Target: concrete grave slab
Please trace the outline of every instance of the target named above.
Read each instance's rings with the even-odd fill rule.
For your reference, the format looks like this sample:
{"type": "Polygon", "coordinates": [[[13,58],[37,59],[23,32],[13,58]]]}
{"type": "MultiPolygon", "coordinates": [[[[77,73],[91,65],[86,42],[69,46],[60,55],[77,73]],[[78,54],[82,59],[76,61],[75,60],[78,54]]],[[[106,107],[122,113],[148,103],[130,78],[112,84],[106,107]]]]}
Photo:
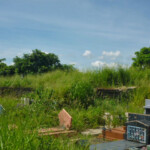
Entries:
{"type": "Polygon", "coordinates": [[[81,134],[86,135],[98,135],[102,133],[102,129],[101,128],[99,129],[88,129],[85,131],[81,132],[81,134]]]}
{"type": "Polygon", "coordinates": [[[136,148],[145,146],[145,144],[134,142],[123,140],[120,141],[110,142],[98,144],[92,145],[90,146],[90,150],[125,150],[131,148],[136,148]]]}
{"type": "Polygon", "coordinates": [[[64,108],[58,115],[60,124],[60,126],[66,128],[66,129],[70,129],[72,124],[72,118],[69,114],[64,108]]]}

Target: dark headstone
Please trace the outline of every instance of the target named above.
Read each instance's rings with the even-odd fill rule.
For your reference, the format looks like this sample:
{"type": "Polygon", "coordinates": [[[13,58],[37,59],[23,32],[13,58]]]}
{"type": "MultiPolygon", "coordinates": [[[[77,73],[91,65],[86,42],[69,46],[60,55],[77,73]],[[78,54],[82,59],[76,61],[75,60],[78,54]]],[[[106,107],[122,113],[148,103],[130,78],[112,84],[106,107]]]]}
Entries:
{"type": "Polygon", "coordinates": [[[129,120],[126,124],[127,128],[126,135],[126,139],[129,140],[142,143],[149,144],[150,144],[150,115],[142,114],[135,114],[129,113],[129,120]]]}

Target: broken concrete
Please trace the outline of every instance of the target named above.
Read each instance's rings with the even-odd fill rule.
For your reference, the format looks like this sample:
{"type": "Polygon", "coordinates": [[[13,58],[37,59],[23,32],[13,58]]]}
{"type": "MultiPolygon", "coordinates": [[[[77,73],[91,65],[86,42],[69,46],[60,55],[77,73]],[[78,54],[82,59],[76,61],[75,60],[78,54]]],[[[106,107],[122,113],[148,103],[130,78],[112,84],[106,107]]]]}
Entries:
{"type": "Polygon", "coordinates": [[[94,136],[98,135],[102,133],[102,129],[100,128],[98,129],[88,129],[82,132],[81,133],[81,134],[86,135],[90,135],[94,136]]]}

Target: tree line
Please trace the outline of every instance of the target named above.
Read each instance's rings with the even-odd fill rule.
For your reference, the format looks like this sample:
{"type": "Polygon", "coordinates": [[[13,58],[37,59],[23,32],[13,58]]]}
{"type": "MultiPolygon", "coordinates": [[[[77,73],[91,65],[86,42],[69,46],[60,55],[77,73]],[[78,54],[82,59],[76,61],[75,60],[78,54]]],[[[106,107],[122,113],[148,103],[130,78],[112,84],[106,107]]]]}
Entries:
{"type": "MultiPolygon", "coordinates": [[[[41,51],[41,50],[36,49],[31,51],[33,52],[29,54],[23,54],[23,57],[20,57],[16,56],[13,60],[14,65],[8,65],[5,63],[3,62],[7,59],[4,59],[6,58],[0,59],[0,75],[7,76],[5,75],[23,74],[21,75],[31,74],[42,73],[55,70],[58,69],[70,71],[75,69],[73,65],[61,64],[59,59],[58,56],[52,53],[46,53],[41,51]]],[[[140,49],[140,51],[135,52],[135,57],[131,59],[133,60],[132,67],[137,67],[141,69],[150,68],[150,47],[144,47],[140,49]]]]}
{"type": "Polygon", "coordinates": [[[23,54],[23,57],[18,57],[17,55],[14,59],[13,57],[13,65],[8,65],[5,63],[3,62],[7,59],[4,59],[6,58],[0,59],[0,75],[7,76],[7,75],[22,74],[22,75],[31,74],[42,73],[52,71],[57,69],[66,70],[68,71],[75,70],[74,66],[72,65],[61,64],[59,59],[58,56],[52,53],[46,53],[41,51],[41,50],[36,49],[31,51],[33,52],[29,54],[23,54]]]}

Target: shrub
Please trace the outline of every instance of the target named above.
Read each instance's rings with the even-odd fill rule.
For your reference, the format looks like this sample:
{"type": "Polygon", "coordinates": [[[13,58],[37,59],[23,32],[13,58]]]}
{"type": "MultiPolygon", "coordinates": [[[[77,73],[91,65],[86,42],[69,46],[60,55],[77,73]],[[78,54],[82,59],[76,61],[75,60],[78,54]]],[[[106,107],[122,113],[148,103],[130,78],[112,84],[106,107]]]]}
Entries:
{"type": "Polygon", "coordinates": [[[85,108],[89,108],[87,107],[94,104],[94,92],[93,88],[90,83],[85,81],[83,82],[84,81],[80,81],[76,83],[73,83],[71,87],[68,92],[68,101],[71,105],[71,103],[74,105],[83,106],[85,108]]]}

